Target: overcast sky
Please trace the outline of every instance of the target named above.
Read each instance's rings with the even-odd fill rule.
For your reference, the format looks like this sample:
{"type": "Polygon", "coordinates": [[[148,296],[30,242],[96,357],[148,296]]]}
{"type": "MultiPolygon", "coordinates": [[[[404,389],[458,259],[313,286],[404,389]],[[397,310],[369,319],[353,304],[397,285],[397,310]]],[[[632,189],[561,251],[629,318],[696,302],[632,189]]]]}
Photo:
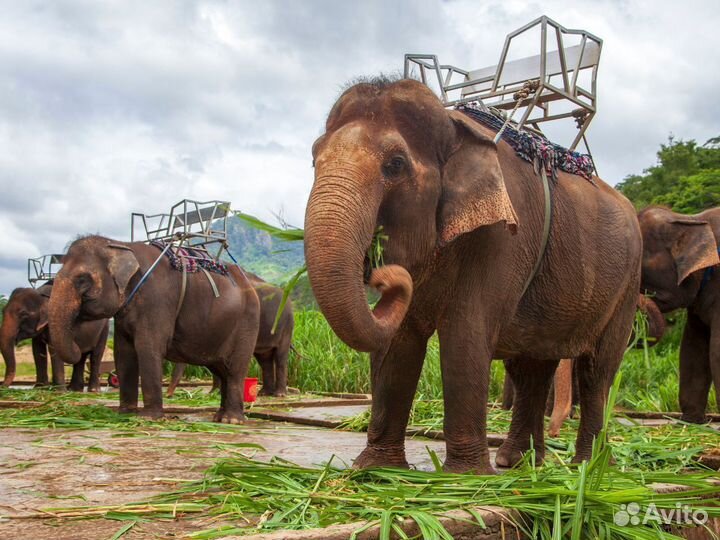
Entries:
{"type": "Polygon", "coordinates": [[[322,130],[326,115],[344,83],[357,75],[401,71],[404,52],[437,53],[441,61],[472,69],[496,64],[505,35],[544,13],[567,27],[587,29],[604,40],[599,76],[599,112],[587,134],[601,174],[611,184],[654,163],[656,150],[669,134],[701,142],[720,134],[720,58],[717,35],[720,30],[720,2],[704,1],[448,1],[214,1],[64,1],[0,0],[0,235],[0,293],[26,284],[26,258],[61,250],[77,233],[97,233],[128,240],[130,211],[163,212],[181,198],[230,200],[234,207],[269,219],[280,210],[289,222],[301,226],[312,177],[310,146],[322,130]]]}

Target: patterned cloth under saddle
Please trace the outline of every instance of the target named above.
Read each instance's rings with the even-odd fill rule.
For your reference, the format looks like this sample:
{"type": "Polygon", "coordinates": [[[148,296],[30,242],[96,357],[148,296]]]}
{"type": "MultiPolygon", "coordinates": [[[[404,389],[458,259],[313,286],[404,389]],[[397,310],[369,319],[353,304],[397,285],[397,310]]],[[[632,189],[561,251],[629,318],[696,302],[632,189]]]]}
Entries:
{"type": "MultiPolygon", "coordinates": [[[[543,166],[548,176],[555,179],[557,169],[580,176],[594,184],[592,177],[594,169],[590,156],[569,150],[542,137],[525,131],[519,131],[509,124],[500,138],[505,141],[516,151],[517,155],[534,165],[537,171],[539,166],[543,166]]],[[[493,113],[492,109],[484,110],[471,104],[457,106],[459,111],[485,126],[497,132],[504,123],[504,118],[498,114],[493,113]]]]}
{"type": "MultiPolygon", "coordinates": [[[[211,257],[207,252],[187,247],[181,247],[183,248],[169,249],[166,253],[172,268],[178,271],[182,271],[184,263],[186,273],[197,273],[201,268],[210,272],[226,276],[228,275],[227,266],[211,257]]],[[[166,247],[166,242],[155,240],[150,243],[162,250],[166,247]]]]}

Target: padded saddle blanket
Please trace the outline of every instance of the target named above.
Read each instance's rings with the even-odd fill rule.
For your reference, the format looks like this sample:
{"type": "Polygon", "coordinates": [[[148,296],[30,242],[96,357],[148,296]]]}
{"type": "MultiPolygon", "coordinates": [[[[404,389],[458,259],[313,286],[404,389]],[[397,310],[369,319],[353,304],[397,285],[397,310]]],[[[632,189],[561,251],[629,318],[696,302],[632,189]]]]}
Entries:
{"type": "MultiPolygon", "coordinates": [[[[533,164],[537,172],[540,166],[544,167],[547,175],[555,180],[557,169],[580,176],[594,184],[592,177],[594,169],[590,156],[569,150],[542,137],[525,131],[518,131],[513,125],[508,124],[500,138],[506,142],[513,148],[519,157],[533,164]]],[[[474,120],[496,132],[500,130],[505,121],[503,117],[488,110],[484,110],[470,104],[458,105],[456,109],[465,114],[474,120]]]]}
{"type": "MultiPolygon", "coordinates": [[[[227,267],[222,263],[210,257],[206,252],[189,248],[171,249],[164,254],[168,257],[172,268],[178,271],[183,271],[183,264],[187,273],[195,273],[203,269],[213,273],[219,274],[224,276],[228,275],[227,267]]],[[[166,247],[166,243],[156,240],[150,243],[162,250],[166,247]]]]}

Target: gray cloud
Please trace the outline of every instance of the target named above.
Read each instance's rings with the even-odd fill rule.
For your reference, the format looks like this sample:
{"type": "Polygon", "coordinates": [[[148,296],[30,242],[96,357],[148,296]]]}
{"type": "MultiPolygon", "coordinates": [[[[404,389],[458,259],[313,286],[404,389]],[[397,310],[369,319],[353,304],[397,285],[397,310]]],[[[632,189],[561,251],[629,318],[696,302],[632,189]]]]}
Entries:
{"type": "Polygon", "coordinates": [[[567,26],[587,29],[606,40],[599,75],[600,105],[589,136],[601,173],[612,183],[653,163],[656,149],[669,133],[702,141],[718,134],[720,107],[711,97],[720,82],[720,63],[713,41],[720,18],[715,2],[591,2],[449,1],[345,2],[310,0],[302,2],[142,1],[50,1],[4,2],[0,33],[0,221],[5,246],[0,257],[0,292],[25,283],[25,259],[60,249],[78,233],[96,232],[127,239],[130,211],[159,212],[183,197],[231,200],[236,207],[269,219],[280,207],[289,221],[300,225],[312,179],[309,147],[322,130],[325,116],[346,81],[358,75],[401,70],[405,52],[434,52],[445,62],[472,68],[496,63],[505,34],[544,13],[567,26]]]}

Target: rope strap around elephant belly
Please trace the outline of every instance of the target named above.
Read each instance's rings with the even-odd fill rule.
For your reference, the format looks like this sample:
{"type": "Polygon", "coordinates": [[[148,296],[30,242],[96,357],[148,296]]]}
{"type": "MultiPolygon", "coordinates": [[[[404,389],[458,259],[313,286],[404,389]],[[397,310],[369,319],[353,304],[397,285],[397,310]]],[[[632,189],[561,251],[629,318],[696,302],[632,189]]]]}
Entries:
{"type": "Polygon", "coordinates": [[[540,167],[540,172],[542,180],[545,204],[544,209],[544,219],[543,230],[540,247],[533,269],[528,278],[523,288],[521,299],[524,295],[537,274],[539,267],[544,257],[548,242],[552,217],[552,204],[549,183],[546,172],[544,167],[540,167]]]}

